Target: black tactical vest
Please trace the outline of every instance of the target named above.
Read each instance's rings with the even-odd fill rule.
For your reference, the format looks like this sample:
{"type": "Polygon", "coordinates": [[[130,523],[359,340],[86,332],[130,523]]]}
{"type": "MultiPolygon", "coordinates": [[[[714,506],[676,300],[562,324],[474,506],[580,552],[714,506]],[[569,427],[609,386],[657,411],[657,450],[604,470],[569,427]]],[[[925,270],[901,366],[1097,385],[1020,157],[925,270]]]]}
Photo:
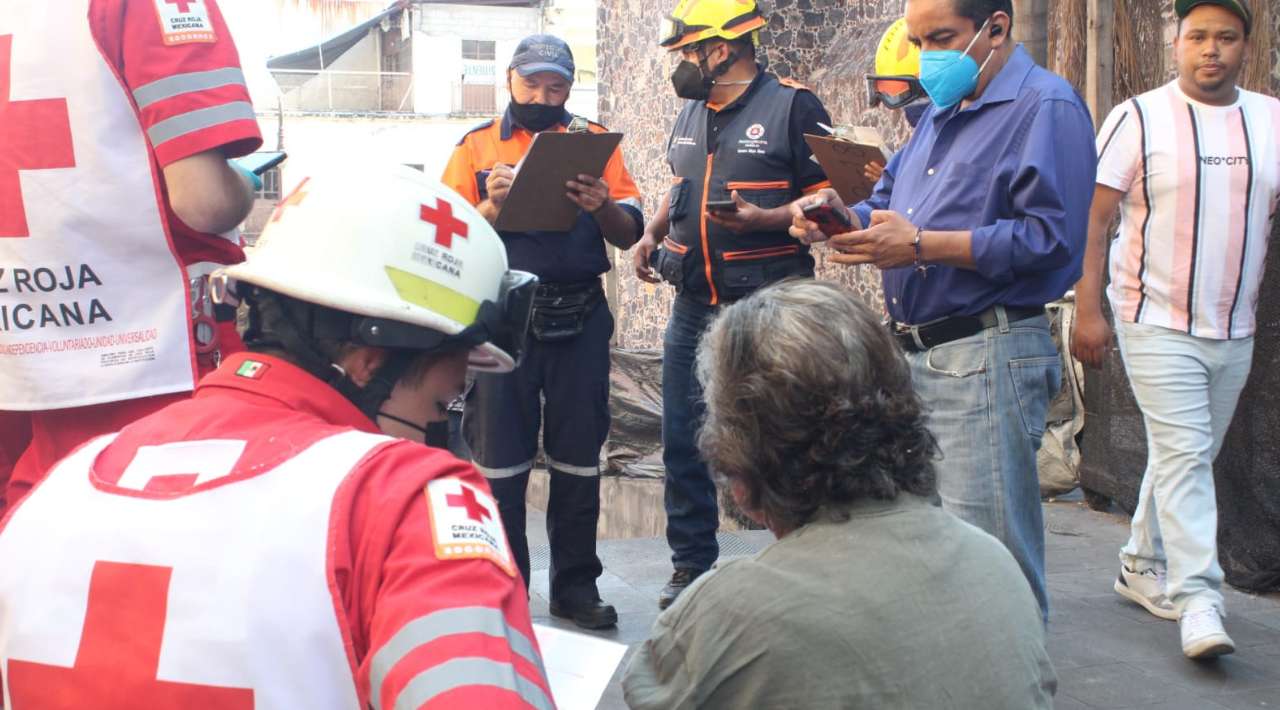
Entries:
{"type": "Polygon", "coordinates": [[[674,284],[680,293],[711,305],[732,302],[768,284],[793,275],[812,276],[814,263],[808,249],[784,231],[735,234],[705,218],[707,201],[728,200],[735,189],[744,200],[763,208],[775,208],[791,202],[802,194],[792,169],[795,162],[789,132],[791,107],[797,90],[783,85],[771,74],[765,73],[720,133],[715,152],[709,154],[707,137],[709,110],[703,101],[687,101],[674,126],[667,157],[674,174],[670,195],[670,234],[660,253],[658,268],[664,279],[674,284]]]}

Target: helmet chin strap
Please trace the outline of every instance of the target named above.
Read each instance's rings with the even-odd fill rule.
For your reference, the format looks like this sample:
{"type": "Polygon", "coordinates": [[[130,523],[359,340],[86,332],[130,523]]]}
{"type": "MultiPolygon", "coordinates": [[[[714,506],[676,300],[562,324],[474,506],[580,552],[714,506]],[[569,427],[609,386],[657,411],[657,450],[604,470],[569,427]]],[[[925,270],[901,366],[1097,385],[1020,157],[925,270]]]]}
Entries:
{"type": "Polygon", "coordinates": [[[289,354],[300,367],[335,389],[373,421],[390,395],[392,390],[420,352],[405,350],[391,350],[387,360],[373,373],[369,382],[362,387],[352,380],[346,371],[321,350],[309,333],[315,333],[316,310],[311,305],[276,294],[275,298],[259,298],[258,289],[254,288],[245,298],[251,305],[249,326],[244,335],[245,344],[281,350],[289,354]],[[272,323],[272,330],[266,331],[263,327],[264,314],[272,323]],[[299,323],[306,323],[306,331],[299,327],[299,323]]]}
{"type": "MultiPolygon", "coordinates": [[[[390,396],[392,391],[419,353],[396,349],[373,374],[370,380],[364,387],[359,389],[355,398],[348,397],[366,416],[375,421],[384,403],[390,396]]],[[[350,378],[344,377],[344,381],[351,382],[350,378]]]]}
{"type": "Polygon", "coordinates": [[[418,432],[422,435],[425,444],[428,432],[425,426],[417,424],[405,419],[388,413],[384,411],[378,411],[375,416],[392,420],[408,428],[418,432]]]}
{"type": "Polygon", "coordinates": [[[717,65],[714,69],[704,68],[707,60],[705,53],[699,57],[699,68],[703,71],[705,76],[709,76],[713,78],[712,84],[716,86],[729,86],[750,85],[754,80],[754,78],[745,80],[725,81],[720,80],[717,78],[728,72],[738,60],[739,56],[737,52],[731,50],[723,63],[717,65]]]}

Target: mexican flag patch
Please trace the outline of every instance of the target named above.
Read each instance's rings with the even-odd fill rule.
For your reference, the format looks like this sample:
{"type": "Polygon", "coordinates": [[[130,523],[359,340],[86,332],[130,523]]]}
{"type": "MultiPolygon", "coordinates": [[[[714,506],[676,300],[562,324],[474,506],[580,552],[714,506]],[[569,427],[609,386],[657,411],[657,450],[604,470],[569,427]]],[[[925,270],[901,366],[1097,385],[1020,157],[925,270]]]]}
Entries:
{"type": "Polygon", "coordinates": [[[251,360],[245,360],[237,369],[235,374],[240,377],[256,380],[261,379],[269,367],[267,363],[251,360]]]}

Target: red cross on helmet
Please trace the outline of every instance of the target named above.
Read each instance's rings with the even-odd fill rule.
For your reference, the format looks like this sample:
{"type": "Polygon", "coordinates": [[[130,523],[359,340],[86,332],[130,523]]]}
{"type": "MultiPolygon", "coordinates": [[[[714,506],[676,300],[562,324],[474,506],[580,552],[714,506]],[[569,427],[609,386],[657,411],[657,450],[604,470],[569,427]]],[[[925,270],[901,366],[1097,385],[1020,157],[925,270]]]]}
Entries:
{"type": "Polygon", "coordinates": [[[504,244],[486,220],[461,196],[419,171],[403,166],[379,166],[356,169],[349,167],[305,178],[279,207],[243,263],[226,268],[221,274],[237,282],[252,284],[306,302],[353,315],[350,338],[358,344],[412,350],[431,350],[448,343],[472,347],[471,366],[475,369],[500,372],[513,370],[523,352],[536,277],[509,269],[504,244]]]}

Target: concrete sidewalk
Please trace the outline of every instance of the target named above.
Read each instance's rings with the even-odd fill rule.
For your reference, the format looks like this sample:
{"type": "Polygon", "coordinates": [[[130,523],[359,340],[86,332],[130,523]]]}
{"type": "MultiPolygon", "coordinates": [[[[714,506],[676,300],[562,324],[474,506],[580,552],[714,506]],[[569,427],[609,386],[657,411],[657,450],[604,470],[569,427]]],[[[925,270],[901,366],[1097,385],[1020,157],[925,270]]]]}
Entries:
{"type": "MultiPolygon", "coordinates": [[[[1166,710],[1209,710],[1280,707],[1280,595],[1255,596],[1227,589],[1227,629],[1237,644],[1237,653],[1210,663],[1195,663],[1181,656],[1177,623],[1159,620],[1117,596],[1111,587],[1118,568],[1117,551],[1128,535],[1127,517],[1094,511],[1076,500],[1045,504],[1047,561],[1051,606],[1048,648],[1059,676],[1057,710],[1146,708],[1166,710]]],[[[598,550],[606,570],[599,583],[602,597],[619,609],[619,627],[596,635],[634,646],[646,638],[657,613],[656,596],[671,573],[668,548],[663,538],[601,541],[598,550]]],[[[549,616],[545,522],[541,511],[529,508],[529,532],[533,571],[531,607],[535,622],[577,631],[573,624],[549,616]]],[[[767,531],[720,533],[722,557],[751,554],[773,541],[767,531]]],[[[619,683],[629,652],[598,708],[625,708],[619,683]]]]}

